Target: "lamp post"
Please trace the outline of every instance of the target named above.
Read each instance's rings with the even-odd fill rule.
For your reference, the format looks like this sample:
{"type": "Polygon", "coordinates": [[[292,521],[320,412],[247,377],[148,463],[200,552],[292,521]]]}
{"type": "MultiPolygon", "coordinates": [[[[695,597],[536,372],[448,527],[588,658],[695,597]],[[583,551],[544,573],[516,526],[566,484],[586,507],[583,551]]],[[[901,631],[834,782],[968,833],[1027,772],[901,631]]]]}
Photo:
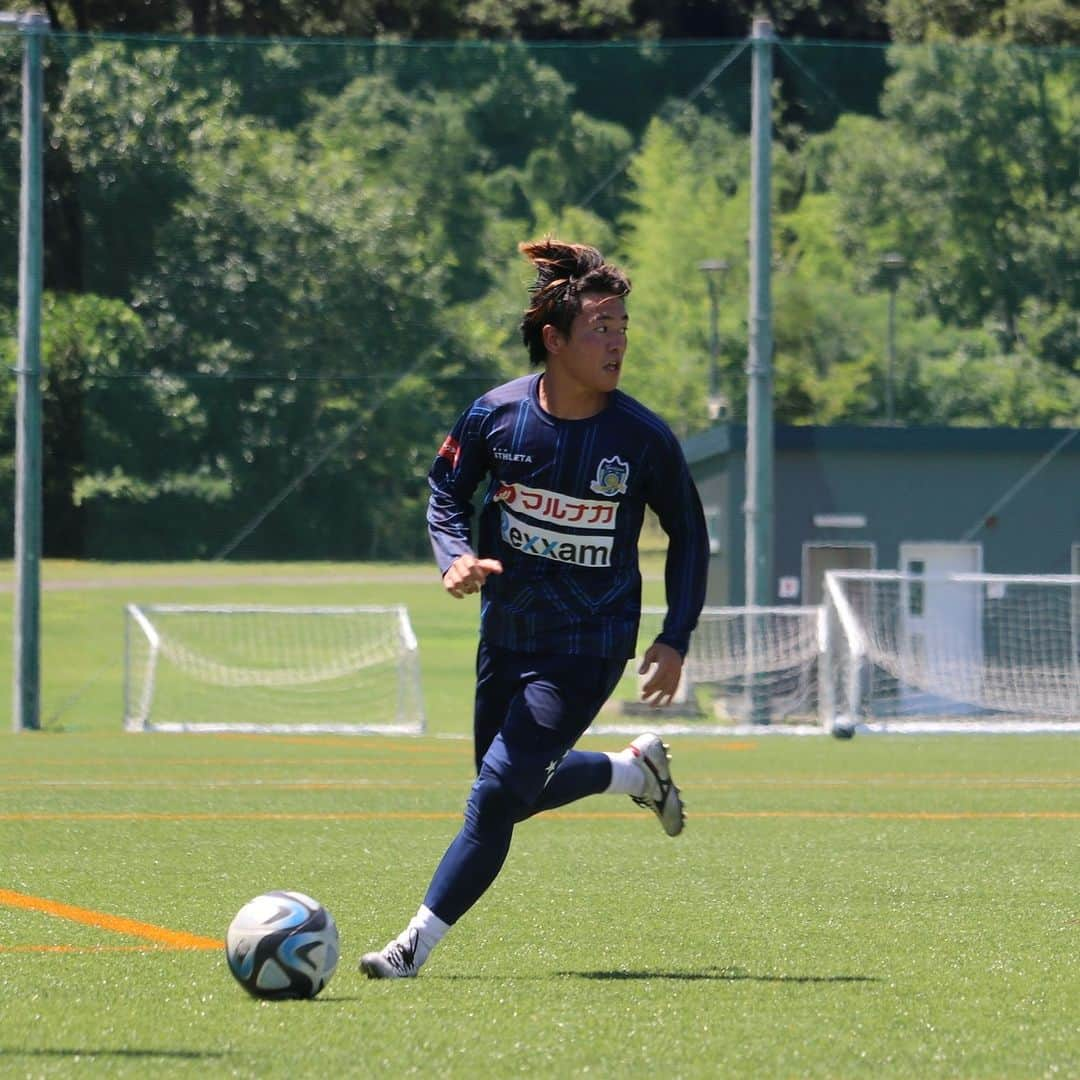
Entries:
{"type": "Polygon", "coordinates": [[[704,274],[707,286],[710,306],[710,336],[709,340],[710,362],[707,405],[709,420],[716,422],[723,414],[725,401],[720,386],[719,292],[722,279],[729,269],[729,263],[723,259],[709,259],[698,263],[698,270],[704,274]]]}
{"type": "Polygon", "coordinates": [[[880,265],[886,276],[886,281],[889,294],[887,336],[887,370],[885,408],[886,414],[886,422],[891,425],[895,423],[895,391],[894,387],[896,360],[895,327],[896,296],[901,275],[906,266],[906,260],[900,253],[888,252],[880,259],[880,265]]]}

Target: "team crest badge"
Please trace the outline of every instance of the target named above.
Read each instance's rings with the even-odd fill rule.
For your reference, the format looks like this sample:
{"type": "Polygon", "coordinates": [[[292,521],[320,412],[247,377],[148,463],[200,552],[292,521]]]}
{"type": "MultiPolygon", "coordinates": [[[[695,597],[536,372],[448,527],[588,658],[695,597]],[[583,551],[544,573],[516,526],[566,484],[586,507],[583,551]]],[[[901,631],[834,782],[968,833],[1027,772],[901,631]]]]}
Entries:
{"type": "Polygon", "coordinates": [[[629,477],[629,465],[617,457],[602,459],[597,469],[596,478],[590,483],[590,490],[600,495],[611,496],[627,493],[627,481],[629,477]]]}

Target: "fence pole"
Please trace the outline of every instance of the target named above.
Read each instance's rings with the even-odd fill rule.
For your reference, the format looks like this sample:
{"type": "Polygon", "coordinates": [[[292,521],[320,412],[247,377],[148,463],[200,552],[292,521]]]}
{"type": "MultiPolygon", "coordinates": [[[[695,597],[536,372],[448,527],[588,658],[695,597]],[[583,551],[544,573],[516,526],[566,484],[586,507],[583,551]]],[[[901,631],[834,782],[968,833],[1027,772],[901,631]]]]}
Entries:
{"type": "MultiPolygon", "coordinates": [[[[748,389],[745,525],[745,604],[764,607],[771,602],[773,497],[772,313],[771,301],[771,99],[773,28],[768,18],[754,18],[752,34],[752,108],[749,345],[747,369],[748,389]]],[[[751,717],[754,723],[769,723],[768,703],[755,684],[751,717]]]]}
{"type": "Polygon", "coordinates": [[[41,311],[43,280],[43,36],[50,30],[47,16],[38,13],[4,17],[3,22],[14,22],[23,34],[19,286],[16,430],[15,568],[16,572],[14,636],[13,730],[34,730],[40,728],[40,564],[42,544],[42,429],[41,374],[41,311]]]}

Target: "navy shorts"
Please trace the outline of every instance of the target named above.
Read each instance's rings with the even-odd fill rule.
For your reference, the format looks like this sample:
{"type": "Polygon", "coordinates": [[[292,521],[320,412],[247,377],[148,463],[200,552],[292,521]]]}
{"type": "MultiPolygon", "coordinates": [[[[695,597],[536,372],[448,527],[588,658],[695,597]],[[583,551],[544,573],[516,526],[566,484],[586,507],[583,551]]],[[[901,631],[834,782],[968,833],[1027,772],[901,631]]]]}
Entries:
{"type": "Polygon", "coordinates": [[[477,681],[474,715],[474,747],[477,772],[483,764],[496,774],[520,800],[531,806],[537,801],[559,762],[585,732],[623,675],[626,659],[523,653],[480,642],[477,659],[477,681]]]}

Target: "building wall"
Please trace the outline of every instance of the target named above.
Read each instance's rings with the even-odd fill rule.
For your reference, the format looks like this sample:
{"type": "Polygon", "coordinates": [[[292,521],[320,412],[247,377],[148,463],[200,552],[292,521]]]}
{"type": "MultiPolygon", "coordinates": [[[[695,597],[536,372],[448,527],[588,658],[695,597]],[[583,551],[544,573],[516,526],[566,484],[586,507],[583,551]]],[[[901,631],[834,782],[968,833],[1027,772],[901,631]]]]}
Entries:
{"type": "Polygon", "coordinates": [[[709,531],[711,552],[706,604],[710,606],[725,606],[733,603],[730,596],[732,541],[732,530],[741,525],[741,514],[731,504],[731,479],[726,469],[718,468],[698,478],[697,484],[709,531]]]}
{"type": "MultiPolygon", "coordinates": [[[[797,602],[806,592],[803,575],[803,547],[806,542],[874,544],[877,569],[896,569],[901,541],[974,541],[982,544],[984,571],[991,573],[1026,574],[1071,573],[1072,545],[1080,541],[1080,436],[1025,482],[1021,483],[1067,433],[1063,431],[1029,432],[992,429],[852,429],[778,428],[774,453],[773,602],[797,602]],[[814,516],[822,514],[863,514],[866,527],[829,528],[814,524],[814,516]],[[800,578],[799,598],[776,595],[780,578],[800,578]],[[986,514],[1015,487],[1015,494],[988,519],[986,514]]],[[[722,549],[711,561],[708,602],[742,604],[745,597],[744,557],[745,431],[733,427],[726,452],[688,456],[704,502],[727,507],[722,549]]]]}

